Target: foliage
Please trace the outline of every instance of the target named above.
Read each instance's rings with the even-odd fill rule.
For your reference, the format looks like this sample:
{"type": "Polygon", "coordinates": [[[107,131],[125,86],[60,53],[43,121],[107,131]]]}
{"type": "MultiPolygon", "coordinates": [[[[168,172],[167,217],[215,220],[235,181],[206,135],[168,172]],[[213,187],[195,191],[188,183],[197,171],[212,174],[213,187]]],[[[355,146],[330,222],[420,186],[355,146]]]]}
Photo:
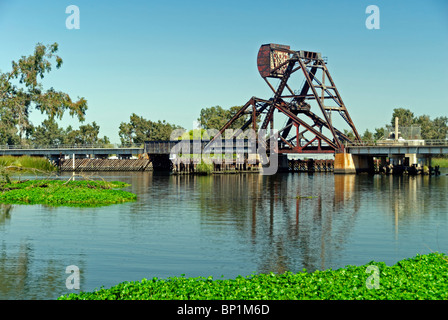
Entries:
{"type": "Polygon", "coordinates": [[[344,135],[345,135],[352,141],[354,141],[356,138],[354,132],[351,130],[344,129],[343,132],[344,130],[344,135]]]}
{"type": "Polygon", "coordinates": [[[107,182],[105,181],[91,181],[87,180],[77,181],[67,181],[43,179],[44,180],[7,181],[0,183],[0,203],[15,204],[42,204],[56,206],[97,206],[113,204],[136,200],[136,195],[126,191],[116,189],[128,186],[129,185],[118,181],[107,182]]]}
{"type": "Polygon", "coordinates": [[[188,131],[182,131],[182,132],[181,136],[180,134],[177,139],[182,140],[202,140],[207,141],[212,139],[214,134],[218,131],[202,129],[203,128],[199,129],[193,129],[188,131]]]}
{"type": "Polygon", "coordinates": [[[46,119],[37,127],[33,128],[30,140],[34,146],[43,146],[72,145],[76,144],[81,145],[106,144],[110,143],[109,137],[105,136],[102,138],[98,137],[100,128],[96,123],[81,125],[78,130],[74,130],[70,125],[65,130],[59,126],[54,119],[46,119]]]}
{"type": "Polygon", "coordinates": [[[26,138],[32,133],[32,125],[29,118],[29,115],[33,108],[48,116],[49,119],[57,118],[61,119],[67,110],[72,117],[76,116],[80,121],[84,121],[85,113],[87,109],[87,101],[83,98],[79,98],[75,101],[66,93],[57,91],[52,87],[45,91],[40,81],[48,73],[52,70],[52,60],[55,60],[57,69],[60,68],[63,62],[61,57],[57,56],[58,44],[45,45],[38,43],[35,47],[33,55],[23,56],[17,61],[12,61],[12,70],[6,73],[0,72],[0,144],[15,144],[22,143],[22,139],[26,138]]]}
{"type": "Polygon", "coordinates": [[[367,129],[366,130],[363,134],[361,138],[364,141],[370,141],[374,140],[374,134],[372,133],[367,129]]]}
{"type": "Polygon", "coordinates": [[[395,118],[398,117],[398,122],[399,126],[404,127],[408,127],[414,124],[415,120],[415,118],[414,113],[407,109],[403,108],[394,108],[390,124],[395,127],[395,118]]]}
{"type": "Polygon", "coordinates": [[[92,124],[81,125],[78,130],[73,130],[70,125],[66,130],[66,133],[64,141],[64,144],[68,144],[70,145],[77,144],[84,145],[89,144],[87,145],[100,144],[109,144],[110,142],[109,138],[105,135],[102,139],[98,137],[100,127],[95,123],[97,122],[92,122],[92,124]]]}
{"type": "Polygon", "coordinates": [[[193,300],[212,299],[227,300],[296,300],[413,300],[419,299],[430,300],[448,300],[448,260],[446,254],[432,253],[427,255],[418,255],[414,258],[402,260],[392,266],[388,266],[381,262],[371,262],[363,266],[349,266],[336,270],[316,271],[312,273],[302,272],[297,273],[287,272],[280,274],[256,274],[245,277],[239,276],[235,279],[215,280],[211,277],[187,278],[183,276],[169,278],[165,280],[156,278],[130,282],[124,282],[108,289],[102,288],[92,292],[72,293],[58,298],[62,300],[193,300]],[[379,273],[379,288],[368,288],[367,284],[372,278],[372,273],[366,271],[368,266],[377,266],[379,273]]]}
{"type": "MultiPolygon", "coordinates": [[[[242,106],[235,106],[228,109],[224,109],[220,105],[201,109],[200,116],[197,120],[200,124],[201,128],[206,129],[214,129],[219,130],[240,110],[242,106]]],[[[228,129],[240,129],[249,118],[249,115],[244,115],[236,120],[228,129]]]]}
{"type": "Polygon", "coordinates": [[[169,140],[171,135],[172,131],[177,129],[181,129],[181,127],[173,124],[168,123],[164,120],[155,122],[146,119],[133,113],[130,117],[130,121],[128,123],[122,122],[119,127],[119,135],[122,143],[137,143],[135,144],[143,143],[146,141],[169,140]]]}
{"type": "MultiPolygon", "coordinates": [[[[394,108],[390,124],[395,127],[395,117],[398,117],[398,123],[399,127],[404,127],[419,126],[421,129],[421,139],[428,140],[433,140],[446,139],[448,135],[448,117],[444,116],[437,117],[433,120],[431,120],[430,116],[426,115],[415,116],[413,112],[408,109],[402,108],[394,108]]],[[[376,128],[374,135],[374,140],[378,140],[386,136],[387,132],[385,132],[384,128],[376,128]]]]}
{"type": "Polygon", "coordinates": [[[200,174],[204,174],[207,175],[212,173],[213,169],[213,164],[211,163],[205,163],[201,158],[201,163],[197,164],[196,168],[196,172],[200,174]]]}

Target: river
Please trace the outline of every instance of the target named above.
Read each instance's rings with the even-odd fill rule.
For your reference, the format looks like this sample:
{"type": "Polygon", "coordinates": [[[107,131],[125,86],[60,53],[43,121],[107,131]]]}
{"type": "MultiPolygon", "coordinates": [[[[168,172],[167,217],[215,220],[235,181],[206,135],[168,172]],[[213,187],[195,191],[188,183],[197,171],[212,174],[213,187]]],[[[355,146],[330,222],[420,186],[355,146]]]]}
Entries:
{"type": "Polygon", "coordinates": [[[448,172],[445,168],[440,176],[334,175],[330,173],[290,173],[267,176],[247,174],[201,176],[185,176],[163,175],[147,172],[99,173],[104,179],[125,181],[132,185],[126,189],[139,195],[137,202],[94,208],[50,207],[39,205],[0,205],[0,299],[54,299],[65,293],[94,290],[103,286],[107,288],[122,282],[184,275],[188,277],[211,276],[215,279],[225,279],[257,273],[332,269],[336,269],[350,265],[363,265],[374,259],[391,265],[402,259],[435,251],[448,252],[448,172]],[[65,282],[72,273],[66,273],[67,266],[77,266],[79,273],[80,290],[68,289],[65,282]]]}

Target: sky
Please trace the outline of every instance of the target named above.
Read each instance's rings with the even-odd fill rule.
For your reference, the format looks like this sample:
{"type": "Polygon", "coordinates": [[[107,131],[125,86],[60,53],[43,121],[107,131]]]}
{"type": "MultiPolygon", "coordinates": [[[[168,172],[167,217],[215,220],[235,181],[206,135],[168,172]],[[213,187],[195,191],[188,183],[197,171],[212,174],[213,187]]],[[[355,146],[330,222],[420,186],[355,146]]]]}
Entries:
{"type": "MultiPolygon", "coordinates": [[[[53,88],[68,93],[73,99],[84,97],[88,104],[85,123],[96,122],[100,127],[100,136],[106,135],[115,143],[119,143],[118,128],[121,122],[128,122],[132,113],[153,121],[163,120],[192,130],[202,108],[219,105],[225,108],[243,105],[253,96],[268,99],[272,97],[272,92],[258,73],[256,62],[258,50],[262,44],[273,43],[288,45],[294,50],[318,51],[328,58],[328,68],[352,119],[360,133],[380,127],[390,122],[394,108],[408,108],[417,115],[427,114],[432,118],[448,115],[448,27],[448,1],[444,0],[382,0],[260,1],[229,0],[223,1],[111,1],[56,0],[52,1],[0,0],[0,72],[10,71],[12,61],[31,54],[37,43],[50,44],[55,42],[59,44],[59,54],[64,62],[61,68],[52,70],[43,80],[44,88],[53,88]],[[79,29],[68,29],[65,22],[72,12],[66,14],[66,8],[72,4],[79,8],[79,29]],[[379,10],[379,29],[368,29],[365,24],[371,13],[365,13],[368,5],[376,5],[379,10]]],[[[64,127],[69,124],[76,128],[80,123],[67,114],[60,123],[64,127]]],[[[36,126],[45,118],[35,110],[30,116],[36,126]]]]}

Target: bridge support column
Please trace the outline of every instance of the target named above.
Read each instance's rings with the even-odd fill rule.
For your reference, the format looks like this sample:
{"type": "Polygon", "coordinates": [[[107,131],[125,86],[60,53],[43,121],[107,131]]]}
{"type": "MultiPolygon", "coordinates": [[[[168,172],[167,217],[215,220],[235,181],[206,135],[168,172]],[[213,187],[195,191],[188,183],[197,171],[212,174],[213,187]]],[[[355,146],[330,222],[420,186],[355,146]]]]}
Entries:
{"type": "Polygon", "coordinates": [[[281,172],[287,172],[289,171],[288,164],[288,158],[286,154],[278,154],[278,171],[281,172]]]}
{"type": "Polygon", "coordinates": [[[356,173],[355,163],[354,162],[353,155],[349,153],[336,153],[335,155],[334,168],[334,173],[337,174],[352,174],[356,173]]]}
{"type": "MultiPolygon", "coordinates": [[[[153,155],[149,155],[149,157],[152,163],[154,172],[155,171],[171,171],[172,169],[172,163],[169,157],[171,155],[167,154],[155,154],[153,155]]],[[[188,164],[187,167],[188,169],[188,164]]]]}
{"type": "Polygon", "coordinates": [[[373,157],[369,156],[358,155],[354,155],[349,153],[335,153],[334,170],[334,174],[351,174],[365,172],[370,172],[374,170],[373,163],[373,157]]]}
{"type": "Polygon", "coordinates": [[[366,173],[374,173],[375,170],[374,165],[374,161],[372,156],[362,155],[353,155],[353,158],[355,166],[356,172],[359,173],[365,172],[366,173]]]}
{"type": "Polygon", "coordinates": [[[406,165],[411,166],[415,164],[417,165],[418,164],[417,155],[415,154],[405,154],[405,159],[407,159],[408,164],[406,165]]]}

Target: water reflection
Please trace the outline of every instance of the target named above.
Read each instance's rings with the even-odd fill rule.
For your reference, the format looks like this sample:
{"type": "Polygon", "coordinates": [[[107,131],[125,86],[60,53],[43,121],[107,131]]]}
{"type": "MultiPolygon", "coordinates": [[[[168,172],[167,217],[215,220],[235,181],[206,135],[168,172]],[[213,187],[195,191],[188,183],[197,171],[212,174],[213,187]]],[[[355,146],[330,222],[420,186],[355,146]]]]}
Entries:
{"type": "MultiPolygon", "coordinates": [[[[75,292],[76,291],[63,288],[68,274],[63,273],[67,265],[63,260],[52,258],[38,256],[34,248],[31,240],[23,240],[18,243],[6,243],[4,240],[0,245],[0,299],[4,300],[35,299],[53,299],[63,293],[75,292]]],[[[81,280],[85,264],[81,262],[79,265],[81,269],[81,280]]]]}
{"type": "Polygon", "coordinates": [[[304,174],[300,175],[282,174],[270,177],[253,175],[217,175],[210,177],[174,176],[171,182],[177,189],[195,185],[196,191],[192,193],[192,197],[198,197],[201,226],[207,237],[232,237],[239,240],[241,246],[250,251],[247,256],[255,256],[258,272],[283,272],[289,270],[296,270],[299,265],[309,270],[324,269],[338,253],[349,235],[350,228],[355,222],[357,212],[360,206],[359,199],[355,197],[355,175],[334,176],[330,174],[304,174]],[[354,205],[350,202],[353,197],[357,200],[354,205]],[[345,208],[344,212],[338,211],[345,208]]]}
{"type": "Polygon", "coordinates": [[[11,217],[11,211],[13,207],[12,205],[8,204],[0,204],[0,229],[1,227],[1,226],[9,222],[11,217]]]}
{"type": "Polygon", "coordinates": [[[81,269],[81,290],[92,290],[101,286],[109,286],[124,281],[154,277],[213,275],[218,278],[221,274],[230,277],[258,272],[276,272],[324,269],[364,263],[374,259],[388,263],[416,254],[423,242],[432,249],[447,249],[448,203],[446,196],[448,177],[406,176],[333,175],[329,173],[261,175],[255,174],[199,176],[168,176],[146,173],[105,173],[100,175],[108,180],[120,180],[132,184],[128,189],[138,194],[138,201],[105,208],[87,209],[0,205],[0,299],[52,299],[68,291],[65,287],[65,267],[74,263],[81,269]]]}
{"type": "Polygon", "coordinates": [[[448,203],[446,193],[448,190],[448,180],[445,176],[440,177],[424,176],[375,176],[374,183],[375,193],[377,197],[378,206],[383,209],[382,212],[386,213],[393,222],[394,228],[395,238],[398,239],[400,224],[406,225],[423,223],[433,211],[448,212],[448,203]]]}

